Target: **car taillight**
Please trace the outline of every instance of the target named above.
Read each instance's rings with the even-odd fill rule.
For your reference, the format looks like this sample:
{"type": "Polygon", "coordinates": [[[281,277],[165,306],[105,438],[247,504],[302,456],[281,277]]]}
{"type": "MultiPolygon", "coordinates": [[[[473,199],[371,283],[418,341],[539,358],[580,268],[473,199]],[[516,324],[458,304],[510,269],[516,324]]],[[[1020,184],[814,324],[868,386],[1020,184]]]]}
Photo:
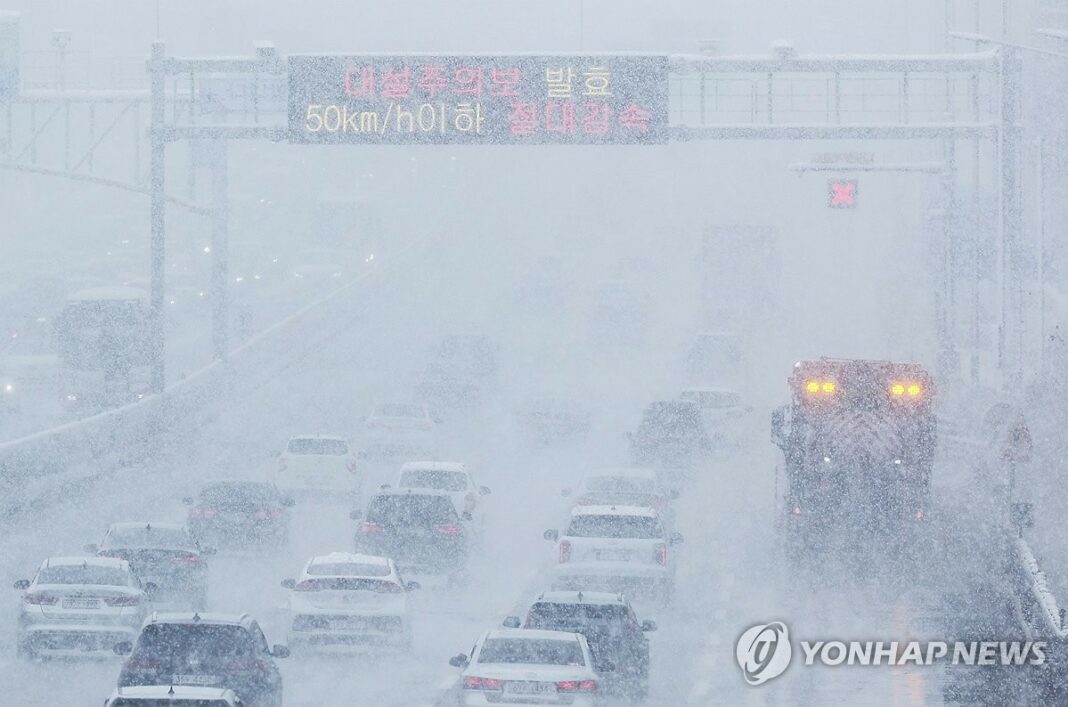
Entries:
{"type": "Polygon", "coordinates": [[[476,690],[480,690],[499,691],[503,689],[504,681],[499,679],[474,676],[465,676],[463,680],[463,689],[476,690]]]}
{"type": "Polygon", "coordinates": [[[564,540],[559,543],[559,563],[565,563],[569,561],[571,556],[571,542],[564,540]]]}
{"type": "Polygon", "coordinates": [[[50,606],[56,604],[58,600],[57,596],[38,593],[31,593],[24,596],[24,602],[33,605],[41,605],[50,606]]]}
{"type": "Polygon", "coordinates": [[[311,591],[319,591],[320,588],[317,582],[310,580],[305,580],[296,584],[294,588],[296,591],[306,592],[311,591]]]}
{"type": "Polygon", "coordinates": [[[190,510],[190,516],[194,518],[214,518],[217,514],[215,509],[204,507],[195,507],[190,510]]]}
{"type": "Polygon", "coordinates": [[[139,596],[134,595],[132,596],[121,596],[105,597],[104,600],[107,605],[113,607],[135,606],[140,604],[141,600],[139,596]]]}
{"type": "Polygon", "coordinates": [[[462,532],[462,528],[459,526],[451,524],[437,525],[435,529],[438,534],[450,536],[458,535],[462,532]]]}
{"type": "Polygon", "coordinates": [[[587,693],[596,692],[598,688],[598,684],[596,680],[567,680],[567,681],[556,682],[557,692],[585,692],[587,693]]]}
{"type": "Polygon", "coordinates": [[[400,585],[390,582],[380,582],[375,590],[379,593],[400,593],[404,591],[400,585]]]}
{"type": "Polygon", "coordinates": [[[185,556],[177,556],[173,558],[173,562],[180,564],[194,564],[199,563],[200,559],[198,555],[187,555],[185,556]]]}
{"type": "Polygon", "coordinates": [[[363,521],[358,527],[358,531],[362,534],[367,535],[380,534],[383,530],[382,526],[377,523],[369,521],[363,521]]]}
{"type": "Polygon", "coordinates": [[[667,566],[668,552],[668,548],[666,543],[658,543],[655,547],[655,558],[657,563],[663,566],[667,566]]]}
{"type": "Polygon", "coordinates": [[[356,462],[350,461],[346,463],[346,467],[349,472],[355,474],[357,471],[357,467],[356,462]]]}
{"type": "Polygon", "coordinates": [[[258,511],[254,515],[255,518],[261,520],[268,520],[277,518],[282,515],[282,511],[278,509],[267,509],[258,511]]]}

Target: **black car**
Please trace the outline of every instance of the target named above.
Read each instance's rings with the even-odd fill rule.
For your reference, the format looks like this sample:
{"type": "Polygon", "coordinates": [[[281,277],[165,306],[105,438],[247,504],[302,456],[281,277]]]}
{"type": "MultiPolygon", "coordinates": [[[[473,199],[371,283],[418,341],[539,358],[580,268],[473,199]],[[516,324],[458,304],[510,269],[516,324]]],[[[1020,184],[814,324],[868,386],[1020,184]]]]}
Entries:
{"type": "Polygon", "coordinates": [[[647,466],[659,466],[669,468],[692,468],[708,455],[711,449],[711,444],[705,429],[699,406],[694,401],[656,401],[646,408],[638,428],[631,436],[631,453],[636,464],[647,466]]]}
{"type": "Polygon", "coordinates": [[[365,515],[353,510],[352,517],[360,521],[355,534],[355,548],[357,552],[392,558],[401,569],[408,573],[448,575],[451,582],[461,582],[465,574],[467,541],[465,528],[449,495],[444,491],[424,489],[381,490],[370,499],[365,515]]]}
{"type": "Polygon", "coordinates": [[[240,548],[260,546],[282,547],[288,542],[289,508],[294,504],[292,499],[282,495],[273,484],[253,481],[219,481],[204,485],[196,498],[188,497],[182,500],[189,508],[187,526],[198,540],[216,547],[240,548]]]}
{"type": "Polygon", "coordinates": [[[281,707],[283,694],[282,677],[273,659],[287,657],[290,651],[284,646],[269,647],[257,622],[248,615],[196,614],[155,614],[145,623],[135,644],[118,644],[115,648],[116,653],[129,655],[120,673],[118,688],[145,685],[195,685],[232,689],[249,707],[281,707]]]}
{"type": "Polygon", "coordinates": [[[508,617],[504,626],[580,633],[585,636],[593,656],[595,669],[599,672],[606,689],[633,698],[644,698],[648,691],[649,669],[649,645],[645,633],[657,630],[653,620],[639,622],[631,606],[623,595],[600,592],[555,591],[543,593],[530,608],[522,625],[518,617],[508,617]]]}
{"type": "Polygon", "coordinates": [[[85,551],[99,555],[126,560],[142,582],[152,582],[157,588],[154,598],[165,601],[187,601],[192,608],[203,609],[206,603],[208,570],[205,557],[214,553],[214,548],[201,547],[184,525],[167,523],[113,523],[99,545],[87,545],[85,551]]]}

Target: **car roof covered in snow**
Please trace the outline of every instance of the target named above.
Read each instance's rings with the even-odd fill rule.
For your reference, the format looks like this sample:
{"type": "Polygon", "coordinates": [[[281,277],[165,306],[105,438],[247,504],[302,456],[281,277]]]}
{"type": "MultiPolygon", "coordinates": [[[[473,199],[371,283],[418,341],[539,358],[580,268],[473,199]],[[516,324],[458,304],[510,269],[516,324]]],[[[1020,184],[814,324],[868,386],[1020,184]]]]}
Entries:
{"type": "Polygon", "coordinates": [[[324,555],[316,556],[312,557],[308,564],[310,565],[329,564],[358,564],[369,565],[388,566],[390,562],[389,558],[381,556],[341,552],[334,552],[324,555]]]}
{"type": "Polygon", "coordinates": [[[485,636],[485,640],[500,639],[545,640],[559,640],[563,641],[576,640],[580,638],[579,634],[571,632],[534,629],[522,629],[500,628],[486,632],[485,636]]]}
{"type": "Polygon", "coordinates": [[[600,505],[592,505],[588,506],[577,506],[572,509],[571,516],[604,515],[653,517],[657,517],[656,511],[649,507],[618,505],[614,506],[600,505]]]}
{"type": "Polygon", "coordinates": [[[447,492],[443,490],[424,488],[383,488],[373,494],[376,496],[406,496],[410,495],[415,496],[433,496],[449,498],[451,503],[451,498],[447,492]]]}
{"type": "Polygon", "coordinates": [[[145,624],[187,624],[191,623],[200,624],[225,625],[241,625],[250,619],[249,614],[234,614],[199,612],[155,612],[146,620],[145,624]]]}
{"type": "Polygon", "coordinates": [[[186,530],[186,525],[179,523],[161,523],[145,521],[146,522],[124,522],[112,523],[109,527],[109,531],[145,529],[174,530],[179,531],[186,530]]]}
{"type": "Polygon", "coordinates": [[[422,471],[464,472],[465,472],[465,465],[461,462],[433,461],[415,461],[404,463],[401,467],[401,472],[417,470],[422,471]]]}
{"type": "Polygon", "coordinates": [[[548,591],[538,596],[535,603],[582,604],[596,604],[600,605],[615,604],[625,604],[625,599],[622,594],[605,592],[583,591],[548,591]]]}
{"type": "Polygon", "coordinates": [[[608,468],[600,468],[589,471],[584,478],[624,477],[629,478],[639,478],[657,480],[658,476],[655,470],[647,467],[610,467],[608,468]]]}
{"type": "Polygon", "coordinates": [[[47,559],[42,563],[42,567],[78,566],[83,565],[99,567],[104,567],[126,571],[128,568],[128,561],[117,558],[94,556],[66,556],[64,557],[52,557],[47,559]]]}
{"type": "Polygon", "coordinates": [[[236,695],[231,689],[214,687],[178,685],[153,685],[151,686],[135,686],[119,688],[113,692],[109,700],[114,700],[118,698],[133,699],[143,698],[157,700],[163,698],[179,701],[188,700],[223,700],[236,701],[236,695]]]}

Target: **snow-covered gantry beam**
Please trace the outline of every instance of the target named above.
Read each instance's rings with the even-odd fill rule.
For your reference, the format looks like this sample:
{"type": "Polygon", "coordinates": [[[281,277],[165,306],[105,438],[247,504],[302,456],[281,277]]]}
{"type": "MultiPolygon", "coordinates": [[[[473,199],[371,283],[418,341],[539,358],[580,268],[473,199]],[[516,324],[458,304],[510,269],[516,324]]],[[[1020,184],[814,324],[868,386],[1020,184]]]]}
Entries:
{"type": "Polygon", "coordinates": [[[675,125],[670,128],[670,139],[680,141],[727,139],[776,139],[789,140],[812,139],[820,140],[841,139],[901,139],[924,138],[994,138],[997,134],[998,126],[993,123],[948,123],[944,124],[886,124],[856,125],[818,124],[807,125],[787,124],[770,125],[766,124],[716,125],[691,126],[675,125]]]}
{"type": "Polygon", "coordinates": [[[669,60],[671,71],[678,74],[697,73],[732,74],[750,73],[773,74],[798,73],[961,73],[994,72],[998,71],[998,53],[991,51],[978,53],[933,55],[810,55],[728,56],[672,55],[669,60]]]}

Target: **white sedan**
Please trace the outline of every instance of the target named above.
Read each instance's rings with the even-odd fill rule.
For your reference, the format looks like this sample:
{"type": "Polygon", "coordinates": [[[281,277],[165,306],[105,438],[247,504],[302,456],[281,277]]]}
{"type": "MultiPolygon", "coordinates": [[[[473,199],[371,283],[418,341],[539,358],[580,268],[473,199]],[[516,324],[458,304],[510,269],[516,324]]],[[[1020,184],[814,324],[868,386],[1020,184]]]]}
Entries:
{"type": "Polygon", "coordinates": [[[674,589],[675,566],[670,547],[683,541],[679,533],[667,533],[657,512],[653,508],[633,506],[577,506],[572,509],[569,525],[562,535],[556,530],[546,530],[544,538],[558,543],[558,562],[553,571],[553,589],[624,592],[627,596],[655,596],[663,603],[670,602],[674,589]]]}
{"type": "Polygon", "coordinates": [[[407,605],[407,592],[420,588],[417,583],[403,581],[393,560],[378,556],[335,552],[327,555],[313,557],[306,564],[299,578],[283,580],[282,586],[292,590],[289,599],[289,645],[292,649],[311,648],[325,649],[387,646],[408,647],[411,641],[411,629],[407,605]]]}
{"type": "Polygon", "coordinates": [[[148,593],[155,590],[154,585],[142,585],[125,560],[102,557],[54,557],[44,561],[32,580],[18,580],[14,588],[24,591],[18,618],[17,649],[20,657],[32,658],[38,656],[88,657],[95,655],[113,655],[113,648],[117,643],[134,641],[147,612],[148,593]]]}
{"type": "Polygon", "coordinates": [[[331,494],[344,496],[354,504],[358,504],[361,488],[361,482],[355,454],[347,441],[340,437],[317,435],[292,437],[280,455],[274,482],[280,490],[295,494],[331,494]]]}
{"type": "MultiPolygon", "coordinates": [[[[462,654],[450,658],[450,664],[463,669],[457,689],[460,703],[464,705],[528,704],[566,704],[575,707],[591,707],[597,703],[600,685],[587,641],[581,634],[565,632],[525,629],[500,629],[487,632],[480,637],[472,649],[470,656],[462,654]]],[[[610,670],[615,666],[605,665],[601,669],[610,670]]]]}
{"type": "Polygon", "coordinates": [[[462,462],[417,461],[403,464],[400,470],[397,484],[398,488],[409,488],[439,490],[447,493],[452,500],[458,514],[465,520],[472,520],[480,510],[480,497],[490,494],[489,487],[477,485],[471,473],[462,462]]]}
{"type": "Polygon", "coordinates": [[[105,703],[105,707],[157,707],[164,705],[178,707],[240,707],[244,704],[232,690],[220,688],[176,685],[165,685],[161,686],[141,686],[120,688],[114,691],[105,703]]]}
{"type": "Polygon", "coordinates": [[[417,455],[432,454],[436,443],[436,427],[438,421],[424,404],[388,403],[378,405],[365,420],[363,454],[368,457],[377,458],[393,458],[403,455],[417,455]]]}

